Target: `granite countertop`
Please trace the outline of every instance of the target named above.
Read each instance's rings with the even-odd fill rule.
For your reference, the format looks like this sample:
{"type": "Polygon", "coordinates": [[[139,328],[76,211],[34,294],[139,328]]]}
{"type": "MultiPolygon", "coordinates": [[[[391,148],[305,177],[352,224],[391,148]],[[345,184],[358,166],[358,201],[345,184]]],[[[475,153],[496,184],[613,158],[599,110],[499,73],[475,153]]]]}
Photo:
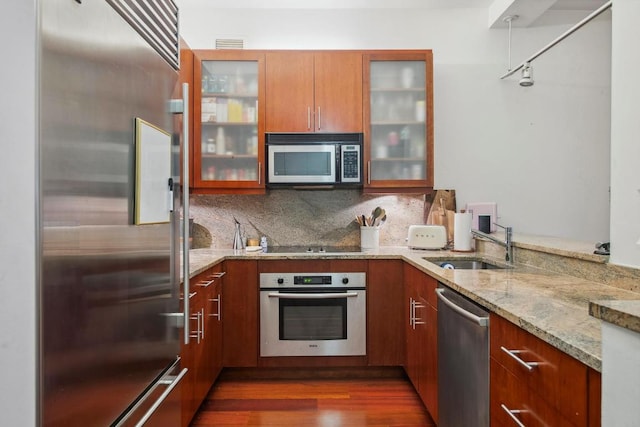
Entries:
{"type": "Polygon", "coordinates": [[[597,318],[618,326],[640,333],[640,300],[631,301],[625,300],[619,300],[615,301],[591,301],[589,307],[591,315],[597,318]]]}
{"type": "MultiPolygon", "coordinates": [[[[614,311],[634,314],[639,325],[640,294],[600,283],[516,263],[514,268],[491,270],[447,270],[428,260],[442,258],[470,258],[478,255],[441,250],[437,251],[412,250],[405,247],[381,247],[377,250],[359,253],[321,254],[276,254],[215,249],[198,249],[190,251],[190,271],[192,276],[225,259],[388,259],[393,258],[402,259],[493,312],[507,319],[548,343],[596,370],[601,372],[601,321],[590,315],[589,306],[591,301],[598,301],[599,307],[607,307],[600,311],[613,315],[614,311]],[[624,300],[636,310],[625,308],[624,300]]],[[[587,252],[577,251],[576,257],[590,257],[587,252]]],[[[505,261],[483,257],[488,261],[501,264],[505,261]]],[[[568,249],[558,248],[561,253],[568,254],[568,249]]]]}

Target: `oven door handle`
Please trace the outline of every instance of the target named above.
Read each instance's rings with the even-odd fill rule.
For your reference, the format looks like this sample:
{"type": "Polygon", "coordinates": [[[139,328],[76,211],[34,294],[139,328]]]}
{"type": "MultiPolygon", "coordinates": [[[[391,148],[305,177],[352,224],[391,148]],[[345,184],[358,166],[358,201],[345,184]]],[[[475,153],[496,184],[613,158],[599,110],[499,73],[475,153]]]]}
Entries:
{"type": "Polygon", "coordinates": [[[355,297],[359,296],[357,292],[331,293],[283,293],[273,292],[268,294],[268,297],[272,298],[293,299],[329,299],[334,298],[355,297]]]}

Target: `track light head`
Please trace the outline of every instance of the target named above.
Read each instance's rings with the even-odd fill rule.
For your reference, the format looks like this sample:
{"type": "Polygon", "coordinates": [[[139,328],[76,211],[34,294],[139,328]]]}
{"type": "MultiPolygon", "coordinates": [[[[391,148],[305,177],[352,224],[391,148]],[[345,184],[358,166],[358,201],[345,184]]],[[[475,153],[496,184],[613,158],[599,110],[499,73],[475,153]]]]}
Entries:
{"type": "Polygon", "coordinates": [[[527,87],[533,86],[534,82],[533,77],[533,70],[531,65],[528,61],[527,63],[525,63],[522,69],[522,74],[521,78],[519,82],[520,86],[527,87]]]}

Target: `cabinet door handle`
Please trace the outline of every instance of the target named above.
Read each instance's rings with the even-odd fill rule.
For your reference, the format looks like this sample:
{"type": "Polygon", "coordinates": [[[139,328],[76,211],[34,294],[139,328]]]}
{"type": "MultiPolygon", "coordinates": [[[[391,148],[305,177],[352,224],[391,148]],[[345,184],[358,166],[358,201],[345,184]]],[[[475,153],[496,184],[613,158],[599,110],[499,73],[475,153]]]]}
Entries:
{"type": "Polygon", "coordinates": [[[201,319],[201,336],[202,340],[204,340],[205,328],[205,321],[204,308],[202,308],[200,317],[201,319]]]}
{"type": "Polygon", "coordinates": [[[194,315],[190,316],[191,321],[192,320],[196,320],[197,324],[197,326],[196,331],[192,332],[190,330],[189,335],[189,337],[197,339],[196,343],[200,345],[201,337],[201,314],[202,313],[198,312],[194,315]]]}
{"type": "Polygon", "coordinates": [[[527,369],[530,373],[536,366],[540,365],[540,362],[527,362],[522,359],[516,355],[524,352],[524,350],[510,350],[506,348],[503,346],[501,346],[501,350],[515,360],[521,365],[527,369]]]}
{"type": "Polygon", "coordinates": [[[371,161],[368,161],[367,164],[367,184],[371,184],[371,161]]]}
{"type": "Polygon", "coordinates": [[[258,162],[258,184],[261,185],[261,162],[258,162]]]}
{"type": "Polygon", "coordinates": [[[307,114],[308,122],[308,130],[311,130],[311,111],[309,105],[308,108],[307,114]]]}
{"type": "Polygon", "coordinates": [[[212,302],[216,302],[217,304],[217,312],[209,316],[214,317],[219,321],[221,321],[221,295],[219,294],[218,293],[217,298],[211,299],[209,300],[212,302]]]}
{"type": "Polygon", "coordinates": [[[501,405],[502,409],[506,412],[511,419],[520,427],[526,427],[516,416],[515,414],[517,414],[525,412],[524,410],[510,410],[506,405],[502,404],[501,405]]]}
{"type": "Polygon", "coordinates": [[[419,308],[424,308],[424,305],[418,302],[412,298],[410,298],[410,326],[414,329],[416,329],[416,325],[425,324],[425,323],[421,318],[417,317],[416,310],[419,308]]]}
{"type": "Polygon", "coordinates": [[[410,325],[414,330],[415,328],[414,322],[415,320],[415,311],[414,302],[413,298],[410,297],[410,325]]]}
{"type": "Polygon", "coordinates": [[[318,108],[318,118],[317,129],[320,130],[321,128],[321,110],[319,105],[318,108]]]}

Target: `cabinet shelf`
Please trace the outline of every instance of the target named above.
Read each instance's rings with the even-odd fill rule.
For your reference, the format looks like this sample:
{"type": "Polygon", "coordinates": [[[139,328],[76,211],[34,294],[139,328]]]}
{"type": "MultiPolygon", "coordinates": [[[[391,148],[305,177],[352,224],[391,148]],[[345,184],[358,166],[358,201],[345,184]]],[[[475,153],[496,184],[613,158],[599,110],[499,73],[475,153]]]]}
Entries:
{"type": "Polygon", "coordinates": [[[212,159],[226,160],[241,159],[245,160],[247,159],[251,159],[255,160],[259,157],[257,155],[243,154],[227,154],[221,155],[215,154],[203,153],[201,158],[212,159]]]}
{"type": "Polygon", "coordinates": [[[257,122],[233,122],[227,121],[223,122],[215,121],[207,121],[205,122],[201,122],[202,127],[203,126],[253,126],[253,127],[257,126],[257,122]]]}
{"type": "Polygon", "coordinates": [[[202,92],[202,98],[229,98],[252,99],[259,99],[257,94],[242,93],[212,92],[202,92]]]}
{"type": "Polygon", "coordinates": [[[424,94],[427,88],[423,87],[400,88],[395,87],[391,88],[373,87],[369,90],[373,93],[413,93],[424,94]]]}
{"type": "Polygon", "coordinates": [[[425,122],[417,121],[378,121],[370,123],[373,126],[425,126],[426,124],[425,122]]]}
{"type": "Polygon", "coordinates": [[[372,163],[373,162],[415,162],[422,163],[426,160],[424,158],[412,157],[385,157],[383,158],[371,158],[372,163]]]}

